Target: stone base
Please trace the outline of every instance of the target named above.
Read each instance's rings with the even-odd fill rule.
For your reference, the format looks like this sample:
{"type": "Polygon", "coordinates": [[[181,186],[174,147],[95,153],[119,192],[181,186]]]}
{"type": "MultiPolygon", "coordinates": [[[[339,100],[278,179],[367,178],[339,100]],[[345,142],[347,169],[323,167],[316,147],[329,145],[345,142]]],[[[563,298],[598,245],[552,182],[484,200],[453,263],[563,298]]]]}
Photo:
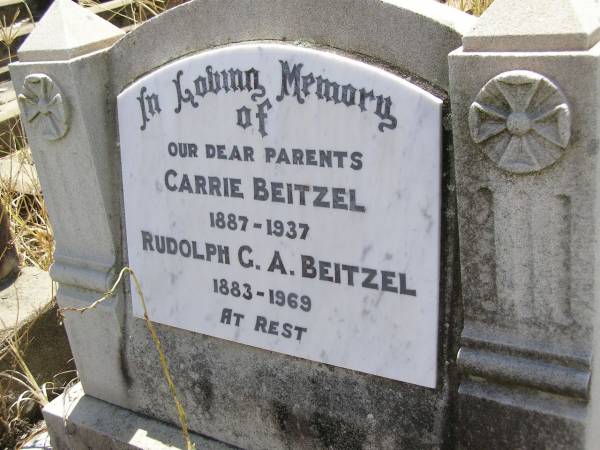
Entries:
{"type": "MultiPolygon", "coordinates": [[[[43,411],[54,450],[85,450],[92,449],[117,450],[150,449],[154,450],[169,449],[186,449],[180,428],[149,418],[110,404],[85,394],[79,383],[45,407],[43,411]]],[[[197,449],[210,450],[231,450],[235,448],[228,445],[191,432],[191,438],[197,449]]]]}
{"type": "Polygon", "coordinates": [[[521,450],[536,449],[564,449],[575,450],[585,448],[586,403],[581,400],[551,394],[514,386],[510,387],[495,385],[487,381],[481,382],[466,380],[461,385],[459,392],[459,425],[457,431],[458,449],[481,449],[492,450],[517,449],[521,450]]]}

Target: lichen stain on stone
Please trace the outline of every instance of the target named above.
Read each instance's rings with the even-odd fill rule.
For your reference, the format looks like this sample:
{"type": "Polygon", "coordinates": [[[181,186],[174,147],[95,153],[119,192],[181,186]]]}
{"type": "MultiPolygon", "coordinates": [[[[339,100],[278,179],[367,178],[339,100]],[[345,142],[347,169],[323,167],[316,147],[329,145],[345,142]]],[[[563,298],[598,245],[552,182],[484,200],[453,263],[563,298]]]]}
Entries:
{"type": "Polygon", "coordinates": [[[203,411],[209,412],[212,406],[214,397],[213,385],[209,379],[205,377],[201,377],[200,379],[191,383],[192,391],[195,401],[199,404],[203,411]]]}
{"type": "Polygon", "coordinates": [[[598,139],[591,139],[588,143],[587,148],[587,152],[589,156],[594,156],[597,154],[600,147],[600,143],[598,139]]]}
{"type": "Polygon", "coordinates": [[[122,333],[119,339],[119,366],[122,377],[127,387],[129,388],[133,385],[133,380],[130,373],[127,356],[126,340],[122,333]]]}
{"type": "Polygon", "coordinates": [[[358,450],[363,449],[366,438],[366,432],[361,428],[351,425],[340,419],[334,418],[322,413],[317,412],[312,415],[310,420],[311,430],[322,444],[324,448],[331,449],[358,450]]]}
{"type": "Polygon", "coordinates": [[[118,366],[127,389],[131,388],[133,381],[129,365],[128,356],[128,339],[126,338],[128,335],[128,309],[123,307],[123,312],[124,316],[120,328],[120,333],[118,341],[118,358],[119,356],[118,366]]]}
{"type": "Polygon", "coordinates": [[[360,427],[352,425],[343,420],[316,411],[308,418],[299,416],[293,413],[288,405],[278,401],[272,401],[271,405],[275,422],[282,435],[282,439],[292,448],[297,448],[298,443],[303,442],[302,448],[314,448],[338,450],[358,450],[363,449],[367,436],[366,431],[360,427]]]}
{"type": "Polygon", "coordinates": [[[198,355],[199,357],[197,361],[190,370],[198,376],[194,380],[190,380],[192,394],[196,402],[205,412],[209,412],[214,402],[214,387],[211,380],[212,376],[212,370],[210,369],[210,365],[207,359],[204,355],[198,355]]]}
{"type": "Polygon", "coordinates": [[[271,402],[274,414],[275,421],[277,425],[278,429],[284,433],[287,433],[290,423],[291,417],[291,413],[287,405],[281,402],[275,400],[271,402]]]}
{"type": "Polygon", "coordinates": [[[310,448],[315,448],[314,439],[310,434],[310,429],[306,420],[292,412],[287,404],[276,400],[271,400],[270,405],[275,425],[280,432],[281,443],[285,443],[285,448],[291,449],[310,448]],[[307,445],[309,441],[312,445],[307,445]]]}

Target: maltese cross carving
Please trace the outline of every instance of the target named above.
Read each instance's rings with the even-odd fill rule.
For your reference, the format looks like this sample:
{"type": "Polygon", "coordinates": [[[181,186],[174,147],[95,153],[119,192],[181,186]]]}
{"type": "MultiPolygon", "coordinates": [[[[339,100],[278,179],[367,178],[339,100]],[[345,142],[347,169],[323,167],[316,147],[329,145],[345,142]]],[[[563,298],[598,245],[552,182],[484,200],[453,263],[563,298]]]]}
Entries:
{"type": "Polygon", "coordinates": [[[544,76],[530,71],[518,70],[500,74],[489,81],[479,92],[469,111],[469,126],[472,138],[482,150],[498,167],[509,172],[521,174],[539,171],[551,165],[559,159],[568,145],[571,134],[571,116],[567,100],[559,88],[544,76]]]}
{"type": "Polygon", "coordinates": [[[19,102],[23,116],[26,122],[46,139],[51,140],[56,140],[61,138],[68,132],[67,112],[63,94],[58,86],[51,78],[44,74],[33,74],[26,77],[23,84],[22,92],[18,97],[19,102]]]}

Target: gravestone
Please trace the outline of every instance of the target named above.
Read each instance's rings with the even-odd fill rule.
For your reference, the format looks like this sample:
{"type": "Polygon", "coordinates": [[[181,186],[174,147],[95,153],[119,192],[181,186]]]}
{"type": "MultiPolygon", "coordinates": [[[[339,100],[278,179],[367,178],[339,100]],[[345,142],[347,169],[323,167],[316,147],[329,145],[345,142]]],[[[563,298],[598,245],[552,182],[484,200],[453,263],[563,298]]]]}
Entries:
{"type": "Polygon", "coordinates": [[[83,313],[65,312],[65,323],[82,384],[46,408],[45,415],[56,448],[163,448],[184,446],[179,417],[145,319],[146,312],[155,327],[197,448],[594,448],[595,395],[589,393],[594,342],[595,200],[597,43],[596,5],[553,0],[552,19],[528,28],[532,13],[547,14],[548,5],[500,0],[479,20],[433,1],[354,1],[196,0],[166,12],[126,35],[69,0],[57,0],[24,44],[11,72],[55,232],[56,250],[51,275],[60,285],[57,297],[61,307],[87,307],[109,290],[124,266],[132,267],[142,289],[128,279],[117,285],[112,298],[83,313]]]}
{"type": "MultiPolygon", "coordinates": [[[[118,98],[119,125],[129,263],[140,277],[149,313],[157,322],[278,352],[429,387],[436,385],[439,268],[441,100],[429,93],[383,71],[335,54],[280,44],[242,44],[206,52],[174,62],[133,83],[118,98]]],[[[133,294],[133,315],[143,317],[142,302],[133,294]]]]}

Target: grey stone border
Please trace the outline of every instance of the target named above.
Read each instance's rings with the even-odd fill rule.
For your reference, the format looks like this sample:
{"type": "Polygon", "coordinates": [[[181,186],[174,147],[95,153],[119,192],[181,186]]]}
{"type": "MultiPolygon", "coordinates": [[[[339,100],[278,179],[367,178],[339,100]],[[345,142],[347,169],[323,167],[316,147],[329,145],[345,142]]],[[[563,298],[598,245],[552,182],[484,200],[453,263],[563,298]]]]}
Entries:
{"type": "Polygon", "coordinates": [[[449,86],[447,55],[461,45],[462,35],[473,27],[476,19],[466,14],[435,2],[420,2],[412,0],[381,1],[376,0],[206,0],[183,4],[151,20],[119,41],[109,50],[112,95],[116,95],[126,86],[141,76],[175,59],[217,46],[253,40],[301,41],[334,48],[351,53],[366,54],[401,69],[410,68],[412,73],[445,90],[449,86]],[[371,23],[378,23],[377,30],[370,27],[371,23]],[[207,17],[199,22],[196,17],[207,17]]]}

